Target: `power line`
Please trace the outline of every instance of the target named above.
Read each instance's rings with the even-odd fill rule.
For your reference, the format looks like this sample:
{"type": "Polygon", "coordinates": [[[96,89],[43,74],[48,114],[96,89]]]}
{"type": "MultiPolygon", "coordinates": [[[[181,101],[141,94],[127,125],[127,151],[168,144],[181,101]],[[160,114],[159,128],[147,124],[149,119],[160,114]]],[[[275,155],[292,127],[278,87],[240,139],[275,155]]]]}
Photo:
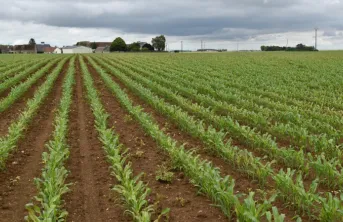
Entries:
{"type": "Polygon", "coordinates": [[[315,49],[317,49],[317,34],[318,28],[315,28],[315,49]]]}

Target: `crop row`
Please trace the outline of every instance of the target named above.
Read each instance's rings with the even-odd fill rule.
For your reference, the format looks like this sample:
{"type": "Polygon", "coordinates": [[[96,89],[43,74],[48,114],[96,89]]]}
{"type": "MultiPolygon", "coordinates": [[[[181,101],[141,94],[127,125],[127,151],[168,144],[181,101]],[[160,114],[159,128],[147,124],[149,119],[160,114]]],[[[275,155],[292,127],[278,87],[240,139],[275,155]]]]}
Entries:
{"type": "Polygon", "coordinates": [[[74,66],[75,56],[69,62],[69,66],[62,89],[62,95],[54,122],[54,130],[52,138],[46,145],[49,151],[42,154],[42,160],[45,165],[42,171],[41,179],[36,177],[34,181],[38,189],[38,195],[34,198],[36,202],[27,204],[28,215],[25,220],[36,222],[39,221],[63,221],[68,214],[66,210],[63,209],[63,204],[62,195],[69,191],[68,184],[64,184],[68,174],[68,170],[64,166],[65,161],[69,158],[69,150],[67,142],[67,137],[69,118],[70,107],[72,102],[73,87],[75,82],[75,70],[74,66]]]}
{"type": "MultiPolygon", "coordinates": [[[[284,141],[291,141],[290,143],[296,146],[305,147],[312,152],[321,152],[326,149],[330,149],[339,153],[339,149],[334,142],[340,139],[341,134],[329,125],[318,124],[321,127],[316,127],[322,135],[318,136],[309,133],[303,126],[305,122],[312,127],[313,123],[309,121],[298,121],[301,127],[297,124],[281,124],[277,122],[270,124],[270,121],[264,117],[268,115],[266,112],[259,112],[255,113],[244,109],[239,109],[225,101],[217,101],[214,97],[218,94],[218,90],[210,90],[208,86],[206,86],[205,82],[200,82],[196,79],[194,79],[187,81],[187,77],[180,78],[178,74],[174,75],[170,73],[167,74],[159,71],[151,70],[143,65],[141,67],[127,65],[125,66],[137,72],[146,74],[151,78],[157,79],[165,85],[171,85],[175,91],[184,96],[195,99],[193,100],[204,105],[214,113],[218,110],[222,110],[222,113],[227,113],[234,119],[243,125],[246,124],[253,127],[262,132],[270,134],[279,140],[284,141]],[[199,92],[199,88],[207,89],[207,93],[199,92]],[[330,135],[323,134],[323,132],[326,132],[330,135]],[[149,69],[150,73],[144,70],[149,69]]],[[[291,114],[287,113],[286,114],[289,119],[291,114]]],[[[238,97],[235,100],[241,101],[238,97]]],[[[337,155],[333,152],[333,156],[337,155]]]]}
{"type": "MultiPolygon", "coordinates": [[[[255,194],[251,193],[241,203],[234,192],[234,180],[228,176],[222,178],[218,169],[213,167],[211,163],[200,159],[200,156],[195,156],[193,152],[185,150],[182,146],[178,146],[176,141],[159,129],[159,126],[151,116],[143,111],[139,106],[134,106],[126,94],[111,78],[106,72],[102,70],[93,62],[92,65],[98,72],[106,85],[113,93],[122,105],[140,124],[146,132],[149,135],[158,143],[161,148],[168,153],[175,166],[184,172],[199,189],[203,193],[210,197],[222,210],[227,217],[231,218],[233,214],[242,221],[250,221],[259,220],[265,216],[271,222],[274,215],[279,221],[283,221],[283,215],[279,215],[278,213],[273,214],[268,211],[271,207],[271,203],[275,197],[275,196],[270,199],[265,199],[261,204],[252,199],[255,194]]],[[[277,212],[275,207],[273,212],[277,212]]],[[[92,59],[88,58],[91,63],[92,59]]]]}
{"type": "Polygon", "coordinates": [[[34,70],[39,69],[25,80],[25,81],[17,85],[11,89],[10,93],[6,97],[1,100],[0,101],[0,113],[6,110],[7,109],[16,101],[32,86],[50,70],[57,62],[56,60],[52,60],[54,61],[49,61],[47,65],[46,63],[48,62],[43,62],[38,64],[30,69],[23,71],[23,74],[25,71],[26,75],[27,75],[34,70]]]}
{"type": "Polygon", "coordinates": [[[25,130],[28,126],[31,121],[34,117],[46,97],[47,97],[51,90],[64,65],[69,58],[67,57],[60,61],[57,66],[47,78],[45,82],[41,85],[35,93],[33,98],[28,101],[25,110],[20,114],[19,118],[10,125],[8,132],[6,136],[0,138],[0,168],[5,168],[5,163],[8,157],[12,150],[16,148],[17,141],[23,136],[25,130]]]}
{"type": "MultiPolygon", "coordinates": [[[[188,82],[199,83],[200,86],[194,89],[201,93],[212,95],[213,98],[221,102],[235,104],[238,106],[257,113],[263,113],[263,117],[265,118],[270,121],[277,121],[283,123],[292,123],[292,125],[297,125],[302,127],[306,127],[316,133],[323,133],[322,130],[328,129],[330,130],[335,125],[338,129],[342,129],[341,119],[336,115],[329,115],[315,112],[311,109],[290,106],[286,104],[281,103],[277,100],[276,102],[270,101],[263,101],[259,93],[253,94],[243,95],[244,89],[240,88],[236,89],[230,85],[223,85],[224,77],[220,78],[216,78],[213,72],[209,77],[208,73],[194,72],[187,72],[187,70],[181,70],[176,67],[167,66],[163,67],[154,67],[154,64],[145,64],[141,62],[135,67],[141,67],[152,72],[157,72],[162,75],[170,78],[172,76],[178,79],[182,83],[194,88],[188,82]]],[[[232,83],[234,79],[230,79],[232,83]]],[[[323,110],[322,106],[320,110],[323,110]]]]}
{"type": "Polygon", "coordinates": [[[105,110],[101,102],[91,76],[82,58],[80,60],[81,68],[83,75],[84,83],[87,93],[88,100],[92,109],[93,114],[95,118],[94,123],[96,129],[99,135],[99,138],[103,145],[104,150],[107,156],[108,161],[111,165],[111,168],[117,180],[119,181],[120,185],[115,185],[113,189],[121,195],[122,199],[134,221],[141,222],[151,222],[151,214],[153,211],[153,206],[147,203],[147,198],[151,191],[140,179],[142,174],[135,177],[133,175],[133,171],[131,167],[131,163],[127,161],[128,156],[127,152],[120,143],[118,135],[112,129],[107,126],[107,120],[109,115],[105,110]]]}
{"type": "MultiPolygon", "coordinates": [[[[341,71],[330,62],[324,65],[331,65],[330,69],[313,69],[313,61],[309,67],[304,64],[309,60],[296,61],[305,69],[294,71],[294,65],[290,68],[284,68],[281,73],[274,69],[273,63],[276,64],[272,59],[260,59],[254,64],[249,57],[245,64],[243,61],[231,61],[235,64],[227,66],[229,61],[222,62],[206,59],[198,60],[190,59],[186,62],[182,61],[182,70],[186,69],[200,73],[211,74],[211,75],[220,77],[222,81],[233,87],[237,86],[238,88],[247,90],[263,97],[268,97],[277,101],[287,101],[287,105],[305,104],[310,105],[317,104],[317,108],[323,111],[333,111],[330,108],[326,109],[323,105],[342,107],[341,100],[336,96],[339,90],[337,83],[342,77],[337,74],[341,71]],[[328,72],[323,79],[322,70],[328,72]],[[326,89],[330,86],[330,90],[326,89]],[[244,63],[244,66],[240,65],[244,63]]],[[[169,59],[165,58],[157,62],[163,66],[167,66],[180,67],[180,62],[175,61],[175,59],[169,59]]],[[[239,60],[244,60],[246,57],[240,57],[239,60]]],[[[290,66],[288,64],[284,64],[284,67],[290,66]]],[[[295,61],[289,61],[291,64],[295,61]]],[[[278,61],[278,63],[282,62],[286,61],[278,61]]],[[[281,65],[277,64],[278,68],[281,65]]],[[[256,60],[256,57],[252,59],[256,60]]]]}
{"type": "MultiPolygon", "coordinates": [[[[248,173],[253,173],[256,178],[260,179],[257,171],[260,167],[262,171],[266,172],[267,176],[271,174],[279,192],[293,205],[297,206],[300,211],[305,212],[310,215],[320,214],[321,208],[316,205],[316,201],[310,202],[309,199],[314,199],[318,201],[322,201],[325,206],[327,199],[321,197],[316,193],[316,189],[312,190],[306,191],[302,183],[289,183],[287,184],[279,183],[280,178],[287,181],[292,181],[292,177],[294,176],[294,171],[289,171],[293,173],[287,174],[282,170],[277,174],[272,173],[272,169],[270,168],[270,164],[266,164],[262,169],[261,164],[257,165],[260,160],[255,158],[247,152],[238,151],[239,149],[233,147],[228,143],[224,144],[222,140],[218,140],[220,133],[219,134],[214,131],[207,130],[207,132],[203,130],[198,130],[202,125],[197,123],[185,114],[182,114],[182,111],[174,107],[167,104],[162,100],[157,97],[151,96],[149,99],[149,90],[145,89],[138,84],[131,81],[117,69],[110,66],[99,60],[96,61],[105,67],[109,70],[116,76],[126,85],[153,106],[160,112],[169,116],[190,134],[193,135],[197,132],[199,132],[199,136],[205,143],[210,144],[205,140],[212,141],[218,142],[207,148],[213,148],[215,152],[228,161],[239,165],[238,168],[248,173]],[[205,132],[210,137],[209,131],[213,135],[217,134],[217,138],[213,136],[208,138],[200,134],[205,132]],[[285,193],[287,189],[290,189],[294,186],[292,195],[286,194],[285,193]],[[237,158],[241,161],[233,161],[237,158]]],[[[316,187],[317,181],[313,181],[313,187],[316,187]]],[[[319,218],[323,218],[323,215],[328,212],[324,211],[325,213],[321,214],[319,218]]],[[[96,67],[96,64],[92,63],[92,65],[96,67]]],[[[104,73],[100,69],[99,72],[104,73]]]]}
{"type": "Polygon", "coordinates": [[[14,76],[10,78],[9,78],[0,84],[0,93],[4,92],[6,90],[15,85],[24,79],[28,77],[31,73],[32,72],[38,69],[48,63],[49,60],[46,60],[41,62],[29,67],[30,68],[25,68],[25,69],[18,73],[14,76]]]}
{"type": "MultiPolygon", "coordinates": [[[[157,84],[130,70],[115,63],[117,73],[124,72],[126,76],[121,78],[128,82],[128,76],[145,85],[151,90],[157,92],[183,109],[196,116],[219,129],[229,133],[230,137],[251,148],[256,149],[273,159],[277,160],[288,167],[300,169],[307,174],[311,168],[321,179],[320,182],[331,187],[337,187],[341,186],[343,182],[340,178],[342,178],[342,171],[338,171],[341,167],[338,159],[328,159],[323,155],[313,158],[311,155],[305,156],[303,150],[297,151],[291,147],[281,148],[267,134],[261,135],[248,127],[240,125],[228,116],[224,117],[216,115],[208,109],[192,102],[172,91],[157,84]]],[[[225,134],[218,132],[212,132],[210,137],[202,135],[205,131],[202,123],[195,123],[195,119],[188,118],[183,121],[185,123],[180,123],[180,127],[193,133],[193,135],[204,140],[209,147],[213,147],[212,141],[224,141],[225,134]],[[192,123],[196,126],[194,130],[190,130],[191,125],[186,123],[192,123]]],[[[165,109],[166,105],[161,105],[157,110],[164,110],[169,118],[176,120],[181,116],[188,116],[181,110],[176,111],[165,109]]],[[[147,96],[145,98],[149,97],[152,105],[155,107],[159,98],[148,92],[146,92],[147,96]]],[[[135,85],[135,89],[141,88],[142,91],[148,91],[141,86],[135,85]]],[[[266,170],[265,178],[259,177],[260,180],[265,181],[268,175],[266,170]]],[[[257,165],[254,169],[261,171],[261,166],[257,165]]],[[[220,142],[223,144],[216,146],[224,147],[224,142],[220,142]]],[[[138,95],[143,96],[142,92],[137,92],[138,95]]],[[[212,131],[210,126],[207,131],[212,131]]],[[[230,149],[222,148],[226,151],[230,149]]],[[[193,97],[198,96],[194,93],[193,97]]],[[[202,100],[198,103],[202,104],[202,100]]],[[[251,166],[247,166],[249,169],[251,166]]]]}
{"type": "MultiPolygon", "coordinates": [[[[136,67],[144,67],[150,71],[154,70],[170,75],[173,73],[180,78],[185,78],[192,82],[194,81],[199,82],[199,81],[205,86],[210,85],[210,91],[207,89],[199,88],[196,90],[205,90],[204,93],[212,93],[213,97],[221,101],[236,104],[246,109],[264,113],[265,118],[266,117],[278,118],[274,120],[287,123],[289,121],[293,121],[291,123],[303,125],[300,120],[305,119],[313,122],[313,125],[318,126],[322,126],[318,123],[327,123],[340,129],[342,125],[342,120],[338,117],[335,111],[335,115],[320,113],[324,110],[322,106],[318,107],[317,111],[314,111],[314,106],[310,109],[306,108],[291,106],[287,104],[280,103],[280,100],[273,101],[266,98],[261,98],[261,94],[257,93],[245,93],[244,82],[239,85],[243,87],[237,88],[233,85],[224,85],[227,75],[222,74],[221,78],[216,77],[216,72],[211,72],[210,76],[204,70],[190,71],[186,69],[182,69],[177,66],[172,66],[172,64],[166,65],[165,66],[147,63],[140,61],[136,67]]],[[[238,78],[228,78],[230,84],[238,78]]],[[[195,69],[193,65],[191,69],[195,69]]]]}
{"type": "Polygon", "coordinates": [[[5,81],[9,78],[11,77],[18,72],[32,66],[33,65],[37,63],[37,61],[33,60],[27,60],[29,61],[15,63],[13,64],[9,64],[5,66],[0,68],[0,82],[5,81]],[[18,64],[19,63],[21,64],[18,64]]]}

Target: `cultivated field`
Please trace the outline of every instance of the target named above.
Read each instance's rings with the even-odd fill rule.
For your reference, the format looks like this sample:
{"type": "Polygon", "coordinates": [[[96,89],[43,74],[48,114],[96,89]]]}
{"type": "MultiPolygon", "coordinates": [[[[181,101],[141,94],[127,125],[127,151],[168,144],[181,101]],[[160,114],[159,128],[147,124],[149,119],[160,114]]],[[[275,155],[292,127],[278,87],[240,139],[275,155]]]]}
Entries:
{"type": "Polygon", "coordinates": [[[342,150],[343,134],[343,73],[342,52],[292,53],[276,53],[131,54],[53,55],[0,55],[0,222],[25,221],[88,221],[172,221],[176,222],[203,221],[238,221],[242,222],[265,221],[343,221],[343,155],[342,150]]]}

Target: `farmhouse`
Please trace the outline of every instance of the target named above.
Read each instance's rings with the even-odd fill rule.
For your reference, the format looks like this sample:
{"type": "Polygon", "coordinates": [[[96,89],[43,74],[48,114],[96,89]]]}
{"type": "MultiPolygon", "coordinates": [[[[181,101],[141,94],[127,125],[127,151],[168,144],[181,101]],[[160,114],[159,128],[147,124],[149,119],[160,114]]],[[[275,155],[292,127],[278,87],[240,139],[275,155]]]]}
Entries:
{"type": "Polygon", "coordinates": [[[12,53],[13,49],[13,46],[4,45],[0,45],[0,52],[1,54],[5,54],[12,53]]]}
{"type": "Polygon", "coordinates": [[[109,53],[110,51],[110,47],[108,46],[104,47],[97,47],[95,51],[95,53],[109,53]]]}
{"type": "Polygon", "coordinates": [[[48,44],[46,44],[43,42],[40,44],[36,44],[37,52],[38,53],[45,53],[45,48],[49,48],[52,47],[48,44]]]}
{"type": "Polygon", "coordinates": [[[54,52],[56,48],[57,47],[47,47],[45,48],[44,49],[44,53],[47,54],[51,54],[56,52],[54,52]]]}
{"type": "Polygon", "coordinates": [[[15,45],[13,49],[13,53],[18,54],[35,54],[37,53],[37,49],[36,45],[15,45]]]}
{"type": "Polygon", "coordinates": [[[62,54],[62,52],[61,48],[55,48],[53,52],[55,54],[62,54]]]}
{"type": "Polygon", "coordinates": [[[140,48],[142,51],[142,49],[145,44],[149,44],[146,42],[142,42],[138,41],[139,42],[136,42],[140,44],[140,48]]]}
{"type": "Polygon", "coordinates": [[[93,52],[91,48],[83,46],[65,46],[67,47],[62,47],[61,49],[61,53],[66,54],[78,54],[87,53],[91,53],[93,52]]]}
{"type": "Polygon", "coordinates": [[[95,42],[96,46],[99,47],[107,47],[108,45],[108,48],[111,44],[111,42],[95,42]]]}

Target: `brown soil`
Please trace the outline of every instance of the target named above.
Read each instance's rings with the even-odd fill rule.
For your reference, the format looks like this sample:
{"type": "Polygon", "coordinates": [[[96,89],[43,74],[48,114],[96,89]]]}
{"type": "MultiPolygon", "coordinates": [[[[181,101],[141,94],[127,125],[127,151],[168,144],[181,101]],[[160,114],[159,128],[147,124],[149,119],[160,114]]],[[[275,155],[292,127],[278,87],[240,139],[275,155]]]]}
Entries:
{"type": "Polygon", "coordinates": [[[111,127],[115,127],[116,132],[120,135],[120,141],[125,147],[129,148],[129,152],[131,156],[132,165],[135,175],[145,172],[143,180],[153,190],[149,200],[152,203],[159,202],[157,212],[164,208],[171,208],[170,221],[225,221],[227,220],[221,211],[217,208],[211,206],[212,202],[207,198],[201,195],[197,195],[197,190],[181,172],[175,172],[175,178],[171,184],[166,184],[155,180],[156,175],[155,173],[159,166],[170,161],[169,157],[163,153],[151,137],[147,136],[138,123],[129,119],[128,113],[123,109],[115,98],[107,89],[94,69],[89,66],[91,72],[95,81],[96,87],[100,93],[101,98],[106,110],[110,114],[109,122],[111,127]]]}
{"type": "MultiPolygon", "coordinates": [[[[39,79],[36,83],[31,86],[27,92],[11,105],[8,109],[1,113],[0,124],[0,136],[3,136],[7,134],[8,130],[8,128],[13,121],[17,119],[21,112],[25,109],[27,101],[31,98],[33,98],[34,94],[39,87],[44,83],[48,75],[44,75],[43,77],[39,79]]],[[[47,73],[51,73],[53,69],[57,66],[56,62],[48,71],[47,73]]]]}
{"type": "Polygon", "coordinates": [[[113,197],[113,192],[110,188],[115,183],[110,174],[109,166],[106,161],[103,150],[96,131],[94,127],[94,118],[86,99],[80,70],[78,61],[76,63],[76,89],[73,100],[70,117],[70,126],[68,140],[70,147],[70,156],[67,165],[67,169],[71,171],[67,183],[73,183],[70,193],[66,194],[65,199],[66,210],[69,212],[68,221],[87,221],[91,222],[98,221],[131,221],[123,215],[124,209],[114,202],[113,197]]]}
{"type": "Polygon", "coordinates": [[[53,130],[53,124],[54,114],[62,93],[62,85],[65,74],[68,67],[68,62],[64,65],[62,73],[58,78],[52,90],[42,106],[39,110],[32,123],[25,134],[24,138],[19,141],[17,151],[11,156],[7,162],[7,169],[0,172],[0,220],[5,222],[12,221],[10,222],[22,221],[27,212],[25,209],[25,204],[29,203],[37,193],[36,188],[34,184],[33,179],[40,176],[42,167],[42,159],[41,155],[45,148],[45,144],[49,139],[53,130]]]}
{"type": "MultiPolygon", "coordinates": [[[[164,129],[167,134],[179,142],[179,144],[185,144],[185,148],[190,149],[195,149],[197,153],[201,156],[201,158],[212,162],[214,165],[220,169],[222,176],[229,175],[235,179],[235,190],[240,193],[248,194],[251,190],[257,193],[255,199],[259,199],[258,191],[259,187],[256,181],[254,181],[250,178],[236,170],[221,158],[211,154],[205,147],[207,147],[200,140],[191,136],[186,132],[184,132],[175,124],[170,121],[165,117],[159,113],[153,108],[128,89],[119,79],[112,75],[112,79],[126,92],[133,103],[142,107],[144,111],[152,115],[157,122],[160,126],[160,129],[164,129]]],[[[297,213],[289,209],[280,201],[277,201],[272,204],[278,208],[279,212],[286,214],[288,221],[297,213]]],[[[267,188],[261,188],[266,191],[272,191],[272,193],[274,189],[271,185],[273,184],[267,184],[267,188]]],[[[104,90],[102,89],[99,91],[104,92],[104,90]]]]}

